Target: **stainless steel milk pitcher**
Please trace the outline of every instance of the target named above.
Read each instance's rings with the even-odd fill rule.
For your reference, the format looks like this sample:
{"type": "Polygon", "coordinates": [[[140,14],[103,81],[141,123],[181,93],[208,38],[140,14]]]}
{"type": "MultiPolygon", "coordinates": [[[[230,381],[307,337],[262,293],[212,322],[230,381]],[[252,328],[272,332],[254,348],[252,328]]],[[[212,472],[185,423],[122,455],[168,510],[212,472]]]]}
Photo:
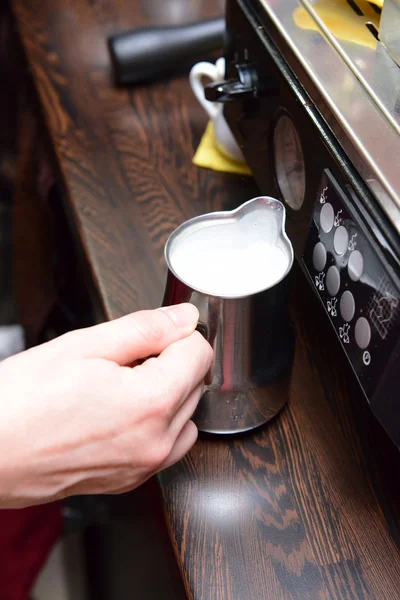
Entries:
{"type": "MultiPolygon", "coordinates": [[[[288,309],[288,275],[293,263],[293,248],[285,232],[285,209],[282,203],[272,198],[260,197],[249,201],[234,211],[212,213],[191,219],[176,229],[167,241],[165,251],[168,273],[163,306],[187,302],[195,304],[200,314],[198,328],[214,349],[214,361],[205,381],[205,390],[193,419],[201,431],[224,434],[247,431],[269,421],[283,406],[288,398],[290,378],[294,349],[294,336],[288,309]],[[200,264],[196,252],[203,249],[192,244],[188,253],[188,243],[202,228],[213,245],[213,225],[219,238],[223,237],[232,248],[240,247],[238,257],[242,257],[255,236],[250,228],[257,225],[257,218],[262,226],[257,232],[256,246],[252,247],[253,259],[248,266],[251,276],[247,278],[250,284],[243,285],[241,281],[225,282],[233,287],[226,295],[196,285],[196,273],[188,270],[189,276],[183,276],[177,268],[179,253],[185,252],[185,260],[200,264]],[[270,256],[267,244],[275,252],[284,253],[281,270],[276,270],[276,264],[264,264],[262,250],[266,249],[266,257],[270,256]],[[268,272],[263,268],[276,271],[268,282],[268,272]],[[232,227],[232,233],[220,227],[232,227]],[[251,287],[254,293],[247,293],[251,287]]],[[[222,247],[218,238],[216,248],[222,247]]]]}

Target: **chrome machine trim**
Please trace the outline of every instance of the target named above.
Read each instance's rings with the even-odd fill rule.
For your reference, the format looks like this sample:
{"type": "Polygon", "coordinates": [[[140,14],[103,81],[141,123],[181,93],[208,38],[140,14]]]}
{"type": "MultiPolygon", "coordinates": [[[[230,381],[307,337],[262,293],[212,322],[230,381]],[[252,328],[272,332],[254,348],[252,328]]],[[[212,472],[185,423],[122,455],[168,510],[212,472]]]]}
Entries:
{"type": "Polygon", "coordinates": [[[344,149],[399,234],[400,232],[400,69],[376,37],[380,18],[366,0],[356,0],[360,15],[355,10],[355,0],[258,0],[291,51],[284,56],[290,66],[294,57],[306,72],[316,90],[306,89],[328,122],[344,149]]]}

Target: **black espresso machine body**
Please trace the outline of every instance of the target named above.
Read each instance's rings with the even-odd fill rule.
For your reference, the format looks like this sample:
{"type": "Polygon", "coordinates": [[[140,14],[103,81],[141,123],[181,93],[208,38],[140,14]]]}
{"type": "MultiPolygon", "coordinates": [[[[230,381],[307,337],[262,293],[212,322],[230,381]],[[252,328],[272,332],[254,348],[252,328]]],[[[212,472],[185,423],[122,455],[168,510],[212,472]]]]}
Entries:
{"type": "MultiPolygon", "coordinates": [[[[314,80],[312,68],[300,60],[289,40],[282,36],[282,24],[265,11],[265,4],[274,5],[273,0],[227,0],[225,55],[227,63],[225,81],[211,86],[205,91],[208,98],[224,102],[225,117],[244,153],[262,193],[280,198],[286,205],[288,214],[287,227],[296,255],[326,314],[335,331],[373,411],[395,443],[400,447],[400,240],[397,207],[379,186],[379,177],[370,177],[363,153],[344,130],[344,126],[314,80]]],[[[399,173],[396,190],[400,193],[400,154],[398,154],[399,173]]]]}

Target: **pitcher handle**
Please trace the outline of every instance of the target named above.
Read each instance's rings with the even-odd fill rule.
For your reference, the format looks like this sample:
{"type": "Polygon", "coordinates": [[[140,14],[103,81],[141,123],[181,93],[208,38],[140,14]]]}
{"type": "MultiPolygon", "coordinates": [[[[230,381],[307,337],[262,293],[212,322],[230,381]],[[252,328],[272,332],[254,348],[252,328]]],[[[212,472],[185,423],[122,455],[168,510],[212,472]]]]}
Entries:
{"type": "Polygon", "coordinates": [[[207,325],[199,321],[197,325],[196,329],[208,342],[209,332],[207,325]]]}

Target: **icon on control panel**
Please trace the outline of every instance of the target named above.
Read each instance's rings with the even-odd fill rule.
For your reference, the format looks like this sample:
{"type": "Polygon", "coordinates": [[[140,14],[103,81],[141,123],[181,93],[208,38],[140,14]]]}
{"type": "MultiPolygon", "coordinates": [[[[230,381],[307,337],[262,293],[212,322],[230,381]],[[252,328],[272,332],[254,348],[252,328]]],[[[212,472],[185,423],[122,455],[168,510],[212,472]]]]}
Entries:
{"type": "Polygon", "coordinates": [[[320,291],[324,291],[325,288],[324,283],[325,274],[326,273],[322,272],[315,276],[315,282],[316,286],[320,291]]]}
{"type": "Polygon", "coordinates": [[[327,309],[329,314],[331,314],[331,316],[336,317],[337,315],[336,305],[337,303],[337,298],[335,297],[331,299],[333,300],[328,300],[327,303],[327,309]]]}
{"type": "Polygon", "coordinates": [[[369,366],[371,362],[371,356],[369,351],[364,351],[363,356],[363,363],[367,366],[369,366]]]}
{"type": "Polygon", "coordinates": [[[348,249],[350,252],[354,251],[357,245],[355,238],[356,238],[358,234],[357,233],[353,233],[351,237],[348,245],[348,249]]]}
{"type": "Polygon", "coordinates": [[[382,339],[386,339],[398,311],[399,299],[395,297],[392,287],[386,278],[381,278],[378,286],[368,305],[368,310],[370,319],[382,339]]]}
{"type": "Polygon", "coordinates": [[[325,203],[327,199],[327,195],[328,187],[324,187],[321,193],[319,200],[320,204],[325,204],[325,203]]]}
{"type": "Polygon", "coordinates": [[[341,221],[340,216],[341,212],[342,214],[342,209],[339,209],[335,217],[334,222],[334,226],[337,227],[339,226],[341,221]]]}
{"type": "Polygon", "coordinates": [[[349,333],[350,327],[351,326],[347,323],[342,326],[344,327],[339,327],[339,333],[341,340],[342,338],[343,343],[349,344],[350,340],[349,333]]]}

